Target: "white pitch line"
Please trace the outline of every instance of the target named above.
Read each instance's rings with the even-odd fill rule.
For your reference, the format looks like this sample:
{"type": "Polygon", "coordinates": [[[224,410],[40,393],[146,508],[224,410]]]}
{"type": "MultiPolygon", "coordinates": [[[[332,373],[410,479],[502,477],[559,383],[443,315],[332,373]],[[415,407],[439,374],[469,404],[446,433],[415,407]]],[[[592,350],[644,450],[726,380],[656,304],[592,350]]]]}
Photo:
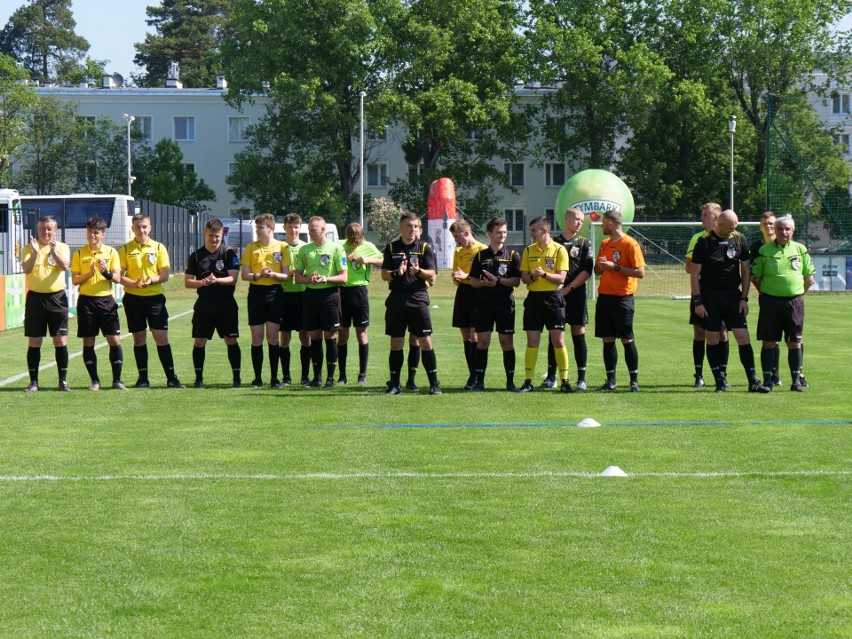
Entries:
{"type": "MultiPolygon", "coordinates": [[[[0,387],[2,387],[28,377],[29,373],[27,372],[23,372],[0,381],[0,387]]],[[[39,366],[39,372],[56,366],[55,360],[39,366]]],[[[170,320],[179,318],[193,312],[189,310],[170,317],[170,320]]],[[[82,356],[82,351],[79,351],[69,354],[69,361],[78,357],[82,356]]],[[[99,342],[95,347],[96,350],[107,346],[107,342],[99,342]]],[[[132,335],[131,333],[125,333],[120,336],[120,339],[124,339],[132,335]]]]}
{"type": "MultiPolygon", "coordinates": [[[[501,479],[556,478],[600,478],[599,472],[571,471],[535,471],[537,472],[451,473],[399,472],[377,473],[373,472],[357,473],[303,473],[281,474],[206,474],[98,475],[86,476],[40,475],[0,476],[0,483],[20,482],[99,482],[132,481],[273,481],[325,480],[340,481],[371,479],[393,480],[398,479],[501,479]]],[[[697,472],[644,472],[628,473],[626,477],[647,478],[733,478],[744,477],[767,478],[841,476],[852,476],[852,470],[801,470],[797,471],[719,471],[697,472]]]]}

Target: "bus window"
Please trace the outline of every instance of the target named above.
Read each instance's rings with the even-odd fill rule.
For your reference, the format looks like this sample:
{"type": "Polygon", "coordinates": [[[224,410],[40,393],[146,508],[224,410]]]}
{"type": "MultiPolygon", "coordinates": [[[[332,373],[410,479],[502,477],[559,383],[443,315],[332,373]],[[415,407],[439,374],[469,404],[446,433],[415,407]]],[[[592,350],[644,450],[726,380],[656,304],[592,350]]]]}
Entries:
{"type": "Polygon", "coordinates": [[[105,199],[75,199],[67,198],[65,207],[66,223],[66,228],[70,229],[75,228],[85,228],[88,220],[94,217],[101,217],[106,221],[109,228],[112,224],[112,219],[115,202],[115,198],[105,199]]]}

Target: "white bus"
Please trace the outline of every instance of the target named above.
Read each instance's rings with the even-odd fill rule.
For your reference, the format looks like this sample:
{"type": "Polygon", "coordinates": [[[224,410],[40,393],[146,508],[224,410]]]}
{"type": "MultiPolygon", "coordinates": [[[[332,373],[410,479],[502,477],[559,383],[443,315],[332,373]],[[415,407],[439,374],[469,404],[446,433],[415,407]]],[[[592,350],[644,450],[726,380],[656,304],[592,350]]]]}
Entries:
{"type": "Polygon", "coordinates": [[[21,273],[20,252],[24,245],[29,242],[29,237],[24,228],[20,196],[16,190],[8,189],[0,189],[0,274],[12,274],[21,273]]]}
{"type": "Polygon", "coordinates": [[[70,246],[72,251],[87,244],[86,225],[88,220],[94,217],[101,217],[108,223],[104,243],[116,249],[133,238],[131,219],[135,212],[134,198],[124,195],[70,194],[72,195],[24,195],[20,197],[25,229],[31,233],[40,217],[52,216],[56,219],[59,230],[59,239],[70,246]]]}

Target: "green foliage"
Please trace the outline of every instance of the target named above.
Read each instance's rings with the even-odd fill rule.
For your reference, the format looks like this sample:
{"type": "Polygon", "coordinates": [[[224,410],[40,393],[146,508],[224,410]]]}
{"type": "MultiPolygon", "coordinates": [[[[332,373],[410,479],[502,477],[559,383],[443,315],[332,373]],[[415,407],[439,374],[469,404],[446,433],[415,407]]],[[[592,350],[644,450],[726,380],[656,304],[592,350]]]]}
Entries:
{"type": "Polygon", "coordinates": [[[77,69],[89,48],[88,41],[75,33],[76,24],[71,9],[72,0],[31,0],[14,11],[0,34],[0,52],[10,56],[23,63],[31,79],[43,82],[67,82],[77,69]]]}
{"type": "Polygon", "coordinates": [[[156,30],[155,34],[147,34],[144,41],[135,45],[137,53],[133,61],[145,70],[143,74],[133,76],[137,85],[144,87],[163,87],[168,65],[173,62],[180,63],[180,80],[186,87],[215,87],[216,76],[221,72],[221,65],[219,48],[227,32],[228,16],[231,4],[230,0],[204,0],[200,2],[187,0],[163,0],[159,6],[148,6],[146,10],[148,17],[146,24],[156,30]]]}
{"type": "Polygon", "coordinates": [[[38,97],[33,87],[21,83],[28,75],[26,71],[17,67],[14,60],[6,55],[0,53],[0,184],[7,186],[11,180],[10,170],[13,156],[17,155],[28,138],[27,116],[38,97]]]}
{"type": "Polygon", "coordinates": [[[204,181],[197,176],[194,170],[183,162],[183,156],[178,143],[167,138],[163,138],[151,149],[146,147],[134,163],[136,179],[132,190],[134,197],[182,207],[194,211],[206,211],[209,207],[203,202],[215,200],[215,194],[204,181]]]}

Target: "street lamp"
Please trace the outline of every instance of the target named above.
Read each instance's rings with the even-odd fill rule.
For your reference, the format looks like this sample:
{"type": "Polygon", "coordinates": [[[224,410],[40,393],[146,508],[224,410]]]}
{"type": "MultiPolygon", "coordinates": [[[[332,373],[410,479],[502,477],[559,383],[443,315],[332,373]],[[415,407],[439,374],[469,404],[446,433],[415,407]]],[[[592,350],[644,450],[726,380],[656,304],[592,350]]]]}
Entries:
{"type": "Polygon", "coordinates": [[[730,166],[730,210],[734,210],[734,140],[736,128],[736,115],[731,115],[728,123],[728,127],[731,143],[730,166]]]}
{"type": "Polygon", "coordinates": [[[135,121],[135,117],[123,113],[123,118],[127,124],[127,190],[128,196],[132,195],[131,191],[131,187],[134,180],[133,176],[131,174],[131,124],[135,121]]]}
{"type": "Polygon", "coordinates": [[[365,141],[364,118],[364,100],[366,96],[366,92],[362,91],[359,93],[360,103],[360,145],[359,168],[360,189],[359,190],[359,223],[364,230],[364,167],[365,141]]]}

